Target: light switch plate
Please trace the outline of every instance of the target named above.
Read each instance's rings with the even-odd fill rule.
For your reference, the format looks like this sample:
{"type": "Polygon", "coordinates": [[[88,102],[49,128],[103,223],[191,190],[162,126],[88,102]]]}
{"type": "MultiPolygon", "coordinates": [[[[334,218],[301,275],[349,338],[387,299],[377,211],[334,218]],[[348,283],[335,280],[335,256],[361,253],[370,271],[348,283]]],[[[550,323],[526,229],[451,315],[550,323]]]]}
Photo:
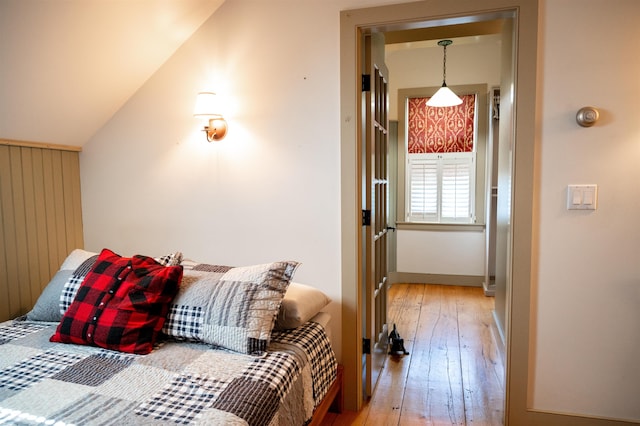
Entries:
{"type": "Polygon", "coordinates": [[[568,185],[567,190],[567,210],[596,210],[597,206],[597,185],[593,184],[586,184],[584,185],[568,185]]]}

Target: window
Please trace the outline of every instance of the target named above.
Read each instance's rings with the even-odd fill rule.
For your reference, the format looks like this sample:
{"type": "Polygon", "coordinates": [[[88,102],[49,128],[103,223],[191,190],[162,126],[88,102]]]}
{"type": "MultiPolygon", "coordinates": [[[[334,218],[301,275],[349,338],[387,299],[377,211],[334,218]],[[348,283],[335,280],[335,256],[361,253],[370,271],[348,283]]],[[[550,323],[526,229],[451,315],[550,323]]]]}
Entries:
{"type": "Polygon", "coordinates": [[[408,118],[407,122],[406,207],[406,220],[410,222],[451,223],[475,223],[475,201],[476,151],[475,147],[476,121],[476,95],[462,95],[463,103],[459,106],[447,108],[432,108],[425,105],[429,97],[407,98],[408,118]]]}

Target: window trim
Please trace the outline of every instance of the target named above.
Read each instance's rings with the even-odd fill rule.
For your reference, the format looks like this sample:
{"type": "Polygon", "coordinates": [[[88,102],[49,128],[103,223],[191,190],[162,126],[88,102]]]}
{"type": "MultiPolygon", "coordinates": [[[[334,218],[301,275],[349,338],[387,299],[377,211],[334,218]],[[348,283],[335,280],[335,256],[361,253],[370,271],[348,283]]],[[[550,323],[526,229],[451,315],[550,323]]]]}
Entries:
{"type": "Polygon", "coordinates": [[[398,180],[397,203],[397,217],[403,221],[397,223],[411,224],[421,229],[436,227],[462,227],[466,229],[477,226],[484,228],[485,224],[485,205],[487,178],[488,116],[488,84],[476,84],[472,85],[463,85],[449,86],[456,94],[477,94],[476,103],[477,124],[475,146],[476,157],[475,194],[475,213],[476,223],[454,223],[412,222],[406,221],[406,189],[408,183],[406,179],[407,153],[407,98],[430,97],[438,90],[439,86],[429,87],[398,89],[398,151],[397,176],[398,180]]]}

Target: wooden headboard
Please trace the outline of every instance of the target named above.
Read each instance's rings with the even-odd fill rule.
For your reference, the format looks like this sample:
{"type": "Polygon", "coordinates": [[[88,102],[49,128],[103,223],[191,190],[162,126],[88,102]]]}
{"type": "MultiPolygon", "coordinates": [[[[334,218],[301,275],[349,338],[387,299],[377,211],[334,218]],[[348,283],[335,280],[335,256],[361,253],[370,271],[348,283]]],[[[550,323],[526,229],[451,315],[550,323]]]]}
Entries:
{"type": "Polygon", "coordinates": [[[29,311],[50,279],[54,275],[65,258],[75,248],[83,248],[83,233],[80,186],[79,155],[81,148],[77,147],[0,139],[0,321],[16,317],[29,311]]]}

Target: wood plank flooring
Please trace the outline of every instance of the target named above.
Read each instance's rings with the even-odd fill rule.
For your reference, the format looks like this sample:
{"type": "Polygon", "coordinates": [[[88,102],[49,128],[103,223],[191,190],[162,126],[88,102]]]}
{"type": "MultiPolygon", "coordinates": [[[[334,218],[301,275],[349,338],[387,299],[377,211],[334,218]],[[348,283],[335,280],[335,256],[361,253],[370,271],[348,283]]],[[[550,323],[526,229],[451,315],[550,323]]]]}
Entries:
{"type": "Polygon", "coordinates": [[[389,291],[388,319],[391,325],[395,323],[409,355],[392,355],[388,357],[373,396],[359,413],[345,411],[341,414],[328,413],[322,426],[359,425],[371,426],[376,425],[501,425],[503,421],[504,389],[504,368],[492,314],[494,298],[485,297],[481,288],[471,287],[416,284],[394,284],[389,291]]]}

